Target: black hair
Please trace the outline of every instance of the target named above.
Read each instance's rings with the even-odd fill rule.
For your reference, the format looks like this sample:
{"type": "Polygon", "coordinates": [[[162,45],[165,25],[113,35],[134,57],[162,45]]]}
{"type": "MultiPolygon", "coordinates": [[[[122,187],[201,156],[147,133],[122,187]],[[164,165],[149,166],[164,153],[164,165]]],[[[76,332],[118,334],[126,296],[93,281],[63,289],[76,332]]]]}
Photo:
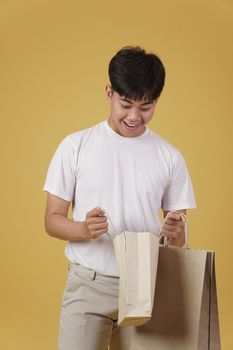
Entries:
{"type": "Polygon", "coordinates": [[[116,54],[111,60],[109,64],[109,70],[108,68],[109,77],[113,90],[117,92],[121,96],[134,100],[140,100],[147,99],[150,101],[157,99],[160,95],[164,86],[165,76],[165,69],[159,57],[152,53],[146,53],[145,50],[138,46],[126,46],[116,53],[116,54]]]}

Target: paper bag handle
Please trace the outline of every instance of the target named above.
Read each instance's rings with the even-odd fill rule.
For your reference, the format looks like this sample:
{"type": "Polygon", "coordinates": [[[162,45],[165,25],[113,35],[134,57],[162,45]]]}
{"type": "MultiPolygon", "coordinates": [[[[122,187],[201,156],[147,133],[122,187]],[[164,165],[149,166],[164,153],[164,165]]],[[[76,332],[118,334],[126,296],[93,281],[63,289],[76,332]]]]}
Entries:
{"type": "MultiPolygon", "coordinates": [[[[187,249],[188,247],[188,223],[187,216],[183,213],[178,212],[174,211],[170,212],[166,215],[169,215],[169,213],[175,213],[179,214],[184,224],[185,236],[185,244],[181,247],[187,249]]],[[[160,244],[164,246],[168,246],[168,238],[162,234],[161,235],[162,228],[160,231],[159,238],[160,244]]]]}
{"type": "MultiPolygon", "coordinates": [[[[170,211],[167,215],[170,213],[174,212],[180,215],[180,217],[184,223],[185,227],[185,243],[182,247],[182,248],[188,248],[188,223],[187,216],[183,213],[182,213],[175,211],[170,211]]],[[[168,246],[168,241],[167,237],[161,234],[161,229],[159,235],[159,240],[160,244],[164,246],[168,246]]],[[[105,212],[105,214],[107,217],[115,232],[117,232],[111,220],[109,215],[105,212]]],[[[113,240],[113,237],[107,232],[106,232],[109,237],[113,240]]]]}

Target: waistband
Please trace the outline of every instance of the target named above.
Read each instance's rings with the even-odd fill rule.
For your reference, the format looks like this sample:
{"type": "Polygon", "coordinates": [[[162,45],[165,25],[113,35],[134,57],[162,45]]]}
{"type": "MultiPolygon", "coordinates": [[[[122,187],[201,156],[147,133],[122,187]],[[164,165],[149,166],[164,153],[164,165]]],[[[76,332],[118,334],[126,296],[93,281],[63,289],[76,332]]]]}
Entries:
{"type": "Polygon", "coordinates": [[[91,280],[100,280],[108,282],[119,283],[119,277],[112,276],[108,276],[95,271],[92,269],[86,267],[78,263],[69,262],[69,270],[83,273],[88,276],[91,280]]]}

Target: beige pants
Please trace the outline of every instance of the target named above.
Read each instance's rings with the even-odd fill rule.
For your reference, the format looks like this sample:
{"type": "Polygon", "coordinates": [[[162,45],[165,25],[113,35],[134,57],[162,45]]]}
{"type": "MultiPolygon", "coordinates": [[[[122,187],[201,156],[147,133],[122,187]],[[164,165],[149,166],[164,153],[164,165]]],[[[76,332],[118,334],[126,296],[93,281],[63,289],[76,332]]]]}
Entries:
{"type": "Polygon", "coordinates": [[[59,339],[58,350],[129,350],[130,327],[117,327],[119,278],[107,276],[101,274],[77,264],[70,263],[66,287],[63,295],[60,322],[59,339]]]}

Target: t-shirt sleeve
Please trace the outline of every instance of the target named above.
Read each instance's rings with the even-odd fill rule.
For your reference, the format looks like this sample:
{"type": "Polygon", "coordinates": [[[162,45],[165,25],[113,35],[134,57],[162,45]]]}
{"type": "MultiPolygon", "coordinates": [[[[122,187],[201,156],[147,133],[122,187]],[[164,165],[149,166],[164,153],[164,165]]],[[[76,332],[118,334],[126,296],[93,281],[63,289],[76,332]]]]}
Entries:
{"type": "Polygon", "coordinates": [[[164,194],[162,202],[162,209],[166,211],[177,210],[183,209],[196,208],[195,196],[194,195],[193,188],[191,180],[187,166],[182,154],[179,151],[176,156],[173,160],[173,167],[172,165],[170,180],[164,194]]]}
{"type": "Polygon", "coordinates": [[[75,188],[75,165],[76,151],[75,146],[68,135],[59,145],[50,163],[44,185],[43,190],[55,195],[63,199],[68,201],[72,201],[73,199],[75,188]]]}

